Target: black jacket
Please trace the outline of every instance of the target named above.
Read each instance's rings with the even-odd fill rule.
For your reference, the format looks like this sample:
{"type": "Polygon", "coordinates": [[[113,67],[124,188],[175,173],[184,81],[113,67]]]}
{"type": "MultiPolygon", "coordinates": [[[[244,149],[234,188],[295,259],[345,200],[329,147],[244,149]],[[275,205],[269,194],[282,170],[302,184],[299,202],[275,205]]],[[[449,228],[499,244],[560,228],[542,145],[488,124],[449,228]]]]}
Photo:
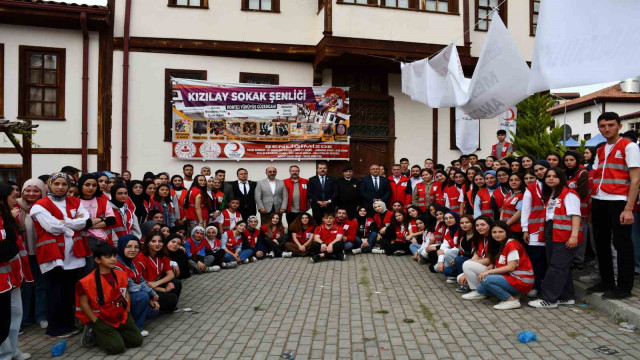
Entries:
{"type": "Polygon", "coordinates": [[[336,202],[339,205],[356,207],[360,203],[361,199],[360,195],[359,190],[360,183],[358,179],[352,177],[350,180],[347,180],[343,177],[336,179],[336,183],[338,191],[338,196],[336,202]]]}

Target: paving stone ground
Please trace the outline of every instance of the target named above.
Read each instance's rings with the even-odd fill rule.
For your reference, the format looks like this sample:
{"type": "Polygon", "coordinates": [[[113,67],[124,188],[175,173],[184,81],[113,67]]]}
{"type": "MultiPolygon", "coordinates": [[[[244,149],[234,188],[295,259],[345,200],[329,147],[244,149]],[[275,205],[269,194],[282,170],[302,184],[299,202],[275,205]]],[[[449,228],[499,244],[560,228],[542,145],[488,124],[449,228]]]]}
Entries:
{"type": "MultiPolygon", "coordinates": [[[[518,310],[496,311],[491,306],[498,300],[462,301],[453,284],[446,284],[443,277],[428,272],[427,267],[405,257],[368,254],[347,257],[345,262],[331,261],[311,265],[307,258],[269,259],[216,273],[194,276],[184,282],[180,308],[194,308],[198,313],[179,312],[154,319],[146,326],[150,334],[140,349],[130,349],[116,357],[107,356],[97,348],[85,349],[79,345],[80,335],[68,340],[68,347],[62,359],[277,359],[287,350],[296,351],[295,359],[595,359],[603,358],[640,359],[640,338],[638,334],[619,331],[616,322],[594,309],[576,306],[547,310],[538,310],[525,306],[518,310]],[[523,345],[517,339],[517,333],[530,329],[537,333],[538,341],[523,345]],[[619,352],[611,357],[592,350],[599,346],[606,346],[619,352]]],[[[20,338],[21,351],[33,353],[33,359],[51,358],[50,349],[57,340],[45,338],[44,331],[32,326],[20,338]]]]}

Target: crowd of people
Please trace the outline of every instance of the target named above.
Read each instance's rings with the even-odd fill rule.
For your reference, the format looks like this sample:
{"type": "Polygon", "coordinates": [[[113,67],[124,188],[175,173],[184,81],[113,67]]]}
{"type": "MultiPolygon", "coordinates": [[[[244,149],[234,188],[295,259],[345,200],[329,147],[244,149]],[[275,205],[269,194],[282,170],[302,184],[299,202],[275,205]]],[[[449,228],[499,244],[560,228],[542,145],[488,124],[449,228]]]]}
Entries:
{"type": "Polygon", "coordinates": [[[531,307],[546,308],[575,304],[573,276],[593,260],[600,272],[585,275],[583,280],[596,282],[587,292],[603,292],[603,298],[620,299],[630,296],[635,274],[640,268],[640,230],[637,223],[640,180],[640,154],[635,133],[620,134],[621,123],[616,113],[603,113],[598,119],[598,128],[607,141],[597,148],[548,154],[543,160],[527,155],[515,156],[504,131],[499,131],[491,156],[464,155],[447,166],[426,159],[423,165],[410,166],[406,157],[390,167],[372,163],[369,174],[357,180],[351,167],[344,167],[341,178],[327,176],[327,162],[317,162],[315,176],[303,178],[297,165],[290,166],[288,179],[279,179],[276,167],[266,167],[264,180],[252,181],[246,168],[236,169],[237,180],[226,181],[226,171],[202,167],[196,176],[192,164],[185,164],[181,175],[145,173],[141,180],[134,180],[131,173],[83,173],[68,165],[59,172],[28,180],[22,184],[0,183],[0,256],[1,358],[29,359],[17,346],[21,327],[37,324],[51,337],[66,338],[83,332],[75,326],[76,319],[85,324],[81,344],[88,347],[97,345],[110,354],[119,354],[126,348],[140,346],[146,335],[145,323],[161,313],[174,313],[180,300],[182,282],[191,276],[235,268],[267,258],[308,257],[312,263],[366,253],[407,257],[427,265],[428,271],[446,278],[465,301],[497,297],[496,310],[521,308],[521,299],[526,296],[531,307]]]}

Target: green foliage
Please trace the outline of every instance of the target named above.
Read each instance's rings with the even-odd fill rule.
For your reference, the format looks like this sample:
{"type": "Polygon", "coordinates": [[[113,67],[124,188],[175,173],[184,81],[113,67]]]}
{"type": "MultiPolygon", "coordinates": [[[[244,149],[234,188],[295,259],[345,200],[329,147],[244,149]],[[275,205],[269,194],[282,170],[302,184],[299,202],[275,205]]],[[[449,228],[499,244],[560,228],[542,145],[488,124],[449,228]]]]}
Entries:
{"type": "Polygon", "coordinates": [[[547,110],[552,106],[555,100],[550,95],[537,93],[524,100],[517,105],[518,114],[515,120],[517,125],[517,134],[513,134],[513,142],[514,152],[520,155],[532,155],[537,159],[544,158],[549,152],[558,152],[562,155],[567,150],[562,144],[562,137],[563,133],[562,129],[547,110]],[[555,128],[550,130],[550,126],[555,123],[555,128]]]}

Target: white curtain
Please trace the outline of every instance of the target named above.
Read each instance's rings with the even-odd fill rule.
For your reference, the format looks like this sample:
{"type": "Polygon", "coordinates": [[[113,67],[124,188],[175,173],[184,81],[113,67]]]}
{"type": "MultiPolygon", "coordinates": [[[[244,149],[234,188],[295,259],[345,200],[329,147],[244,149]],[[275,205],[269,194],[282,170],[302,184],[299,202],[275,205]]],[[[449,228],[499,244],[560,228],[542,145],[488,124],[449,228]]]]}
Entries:
{"type": "Polygon", "coordinates": [[[473,153],[479,146],[479,119],[474,119],[472,118],[461,110],[456,107],[455,115],[456,145],[464,155],[473,153]]]}

